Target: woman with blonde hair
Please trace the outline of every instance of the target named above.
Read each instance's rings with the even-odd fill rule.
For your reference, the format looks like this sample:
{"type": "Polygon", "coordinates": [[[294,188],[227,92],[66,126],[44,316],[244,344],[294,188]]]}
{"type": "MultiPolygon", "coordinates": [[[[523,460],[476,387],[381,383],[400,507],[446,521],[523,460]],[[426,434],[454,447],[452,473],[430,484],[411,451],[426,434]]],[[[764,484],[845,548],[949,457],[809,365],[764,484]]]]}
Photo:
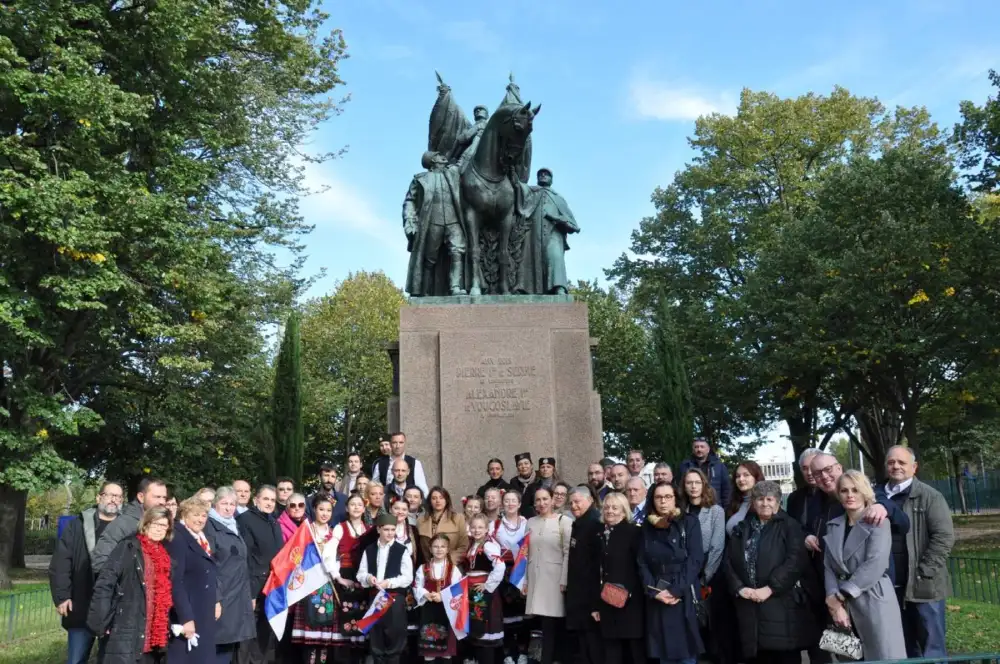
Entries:
{"type": "Polygon", "coordinates": [[[168,657],[171,664],[214,664],[216,655],[217,621],[221,614],[221,603],[217,602],[217,564],[212,555],[213,551],[204,531],[210,509],[210,504],[197,498],[190,498],[180,503],[174,537],[167,546],[172,564],[172,588],[173,608],[171,612],[171,625],[181,625],[181,634],[170,640],[168,657]]]}
{"type": "Polygon", "coordinates": [[[366,507],[363,517],[365,523],[369,528],[374,527],[379,517],[388,513],[385,508],[384,504],[385,490],[384,485],[377,481],[372,480],[366,484],[364,496],[366,507]]]}
{"type": "Polygon", "coordinates": [[[170,555],[163,546],[174,535],[171,515],[165,507],[152,507],[144,511],[137,535],[125,538],[116,547],[101,570],[94,587],[86,625],[100,640],[98,664],[160,664],[165,661],[169,638],[170,612],[173,603],[170,555]]]}
{"type": "Polygon", "coordinates": [[[642,532],[631,523],[630,516],[632,511],[625,496],[617,491],[606,494],[602,507],[604,526],[600,533],[601,589],[610,584],[609,590],[619,590],[627,595],[622,607],[613,606],[605,598],[615,600],[612,596],[603,594],[594,615],[604,646],[604,659],[607,664],[620,664],[629,659],[633,662],[645,662],[644,633],[644,590],[636,564],[642,532]]]}
{"type": "Polygon", "coordinates": [[[846,513],[828,522],[824,543],[824,570],[827,606],[835,625],[845,630],[854,629],[861,640],[864,658],[868,660],[906,659],[906,651],[900,612],[893,585],[888,573],[892,542],[889,521],[884,521],[878,526],[867,523],[862,517],[866,509],[876,502],[873,490],[867,478],[857,470],[846,470],[836,483],[837,496],[846,513]]]}

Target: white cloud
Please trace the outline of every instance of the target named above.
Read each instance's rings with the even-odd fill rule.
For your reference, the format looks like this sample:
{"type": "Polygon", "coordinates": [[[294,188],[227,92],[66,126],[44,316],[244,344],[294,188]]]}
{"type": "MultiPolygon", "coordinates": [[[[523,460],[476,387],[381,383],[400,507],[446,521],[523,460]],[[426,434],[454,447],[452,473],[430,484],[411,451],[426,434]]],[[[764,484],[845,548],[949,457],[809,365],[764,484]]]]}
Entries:
{"type": "Polygon", "coordinates": [[[401,223],[395,224],[378,212],[363,192],[330,173],[324,165],[306,164],[304,171],[305,179],[304,184],[312,193],[302,199],[301,206],[303,214],[307,222],[319,226],[332,226],[358,232],[384,242],[399,243],[402,236],[401,223]]]}
{"type": "Polygon", "coordinates": [[[629,98],[631,110],[640,118],[667,121],[681,121],[694,120],[701,116],[717,112],[727,112],[732,110],[734,104],[722,94],[709,94],[692,87],[667,83],[642,76],[636,76],[629,85],[629,98]]]}

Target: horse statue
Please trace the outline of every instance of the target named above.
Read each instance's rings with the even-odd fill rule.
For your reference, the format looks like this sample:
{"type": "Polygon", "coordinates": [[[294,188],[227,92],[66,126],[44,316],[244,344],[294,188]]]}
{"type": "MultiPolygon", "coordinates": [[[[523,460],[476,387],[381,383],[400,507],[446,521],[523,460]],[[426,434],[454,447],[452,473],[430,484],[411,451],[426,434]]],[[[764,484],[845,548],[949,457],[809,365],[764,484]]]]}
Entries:
{"type": "Polygon", "coordinates": [[[540,110],[540,105],[532,109],[530,102],[522,104],[512,76],[504,100],[480,130],[467,120],[451,97],[450,90],[439,77],[439,97],[431,116],[429,149],[444,154],[459,154],[461,200],[472,272],[469,295],[481,295],[486,281],[492,282],[490,290],[506,295],[517,280],[516,267],[511,255],[511,236],[516,224],[519,204],[523,203],[530,164],[530,137],[534,119],[540,110]],[[483,251],[484,246],[491,255],[495,249],[497,268],[495,279],[484,279],[483,251]],[[460,148],[463,135],[469,143],[464,154],[460,148]]]}

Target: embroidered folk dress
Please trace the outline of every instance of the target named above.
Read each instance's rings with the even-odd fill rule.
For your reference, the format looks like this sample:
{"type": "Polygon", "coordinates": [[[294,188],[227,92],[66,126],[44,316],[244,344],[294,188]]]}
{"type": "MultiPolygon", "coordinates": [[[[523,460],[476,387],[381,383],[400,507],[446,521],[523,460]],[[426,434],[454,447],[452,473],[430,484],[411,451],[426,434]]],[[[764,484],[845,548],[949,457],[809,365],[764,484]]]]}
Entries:
{"type": "Polygon", "coordinates": [[[455,657],[458,653],[457,639],[451,626],[443,603],[429,601],[426,594],[434,592],[439,593],[445,588],[461,580],[462,576],[461,570],[448,559],[444,561],[435,561],[419,566],[415,575],[413,593],[418,606],[419,622],[418,654],[426,660],[455,657]]]}
{"type": "Polygon", "coordinates": [[[343,521],[331,530],[331,539],[323,553],[323,563],[333,580],[336,593],[336,631],[331,636],[330,645],[362,648],[367,637],[356,628],[357,621],[363,617],[369,606],[370,592],[358,584],[351,588],[347,588],[336,582],[337,578],[356,582],[359,564],[370,529],[363,525],[359,528],[347,521],[343,521]]]}
{"type": "MultiPolygon", "coordinates": [[[[328,646],[334,641],[339,633],[335,604],[335,597],[332,579],[291,607],[292,623],[291,642],[298,645],[315,646],[328,646]]],[[[310,523],[316,545],[321,555],[330,544],[333,532],[331,528],[310,523]]]]}
{"type": "Polygon", "coordinates": [[[503,580],[506,567],[502,559],[500,546],[495,541],[488,539],[482,544],[473,542],[468,550],[464,564],[469,581],[469,611],[470,615],[469,638],[473,646],[484,647],[499,647],[503,644],[504,632],[502,601],[497,589],[503,580]],[[481,591],[473,588],[481,583],[486,587],[481,591]]]}
{"type": "Polygon", "coordinates": [[[507,516],[501,516],[489,524],[488,530],[489,538],[497,543],[501,549],[501,557],[506,566],[504,578],[497,593],[501,596],[503,607],[503,622],[507,629],[519,629],[525,621],[525,597],[518,588],[512,585],[509,581],[513,563],[521,541],[527,532],[527,519],[519,515],[513,524],[507,520],[507,516]]]}

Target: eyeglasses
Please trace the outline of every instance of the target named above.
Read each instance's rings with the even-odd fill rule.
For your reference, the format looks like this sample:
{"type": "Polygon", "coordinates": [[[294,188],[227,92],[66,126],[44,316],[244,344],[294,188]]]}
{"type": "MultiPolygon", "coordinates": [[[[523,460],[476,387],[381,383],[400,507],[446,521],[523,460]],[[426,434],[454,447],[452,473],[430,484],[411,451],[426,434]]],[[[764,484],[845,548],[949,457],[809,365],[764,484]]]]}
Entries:
{"type": "Polygon", "coordinates": [[[835,462],[821,469],[812,471],[812,476],[832,476],[834,472],[834,468],[840,464],[835,462]]]}
{"type": "Polygon", "coordinates": [[[99,496],[104,497],[110,500],[119,500],[119,501],[123,499],[123,494],[115,494],[103,492],[99,496]]]}
{"type": "Polygon", "coordinates": [[[154,522],[149,524],[147,528],[150,530],[157,529],[167,530],[169,527],[169,523],[161,522],[154,522]]]}
{"type": "Polygon", "coordinates": [[[302,503],[289,503],[288,506],[290,508],[302,508],[306,507],[304,502],[302,503]]]}

